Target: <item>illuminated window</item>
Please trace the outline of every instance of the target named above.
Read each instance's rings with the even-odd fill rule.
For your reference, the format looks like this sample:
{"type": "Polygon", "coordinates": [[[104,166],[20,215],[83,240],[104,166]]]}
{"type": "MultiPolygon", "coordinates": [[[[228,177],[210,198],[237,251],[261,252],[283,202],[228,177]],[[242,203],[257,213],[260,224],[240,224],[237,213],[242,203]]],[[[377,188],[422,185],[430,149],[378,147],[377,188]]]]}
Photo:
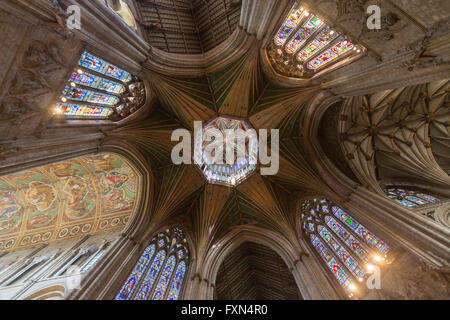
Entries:
{"type": "Polygon", "coordinates": [[[386,190],[387,196],[402,205],[406,207],[415,208],[426,205],[433,204],[439,204],[440,200],[430,195],[420,192],[419,192],[397,188],[391,188],[386,190]]]}
{"type": "Polygon", "coordinates": [[[186,272],[186,268],[189,260],[189,252],[185,236],[180,228],[175,228],[171,229],[166,229],[165,232],[159,233],[151,242],[145,250],[134,269],[127,279],[116,297],[116,300],[177,300],[180,294],[186,272]]]}
{"type": "Polygon", "coordinates": [[[352,297],[357,290],[359,282],[364,281],[368,275],[366,271],[373,264],[381,263],[387,257],[389,249],[388,245],[353,218],[341,208],[327,200],[314,199],[303,202],[301,208],[301,219],[302,229],[307,238],[326,264],[328,268],[348,295],[352,297]]]}
{"type": "Polygon", "coordinates": [[[145,91],[143,83],[126,71],[119,68],[85,51],[82,55],[77,67],[72,73],[53,112],[56,117],[64,117],[68,119],[100,119],[119,120],[126,117],[137,110],[144,104],[145,98],[145,91]]]}
{"type": "Polygon", "coordinates": [[[313,12],[303,6],[300,2],[296,2],[280,28],[274,37],[273,43],[268,46],[267,51],[269,59],[276,70],[289,75],[289,76],[310,77],[315,73],[343,59],[348,56],[356,56],[364,50],[363,47],[348,40],[346,36],[332,29],[330,25],[313,12]]]}

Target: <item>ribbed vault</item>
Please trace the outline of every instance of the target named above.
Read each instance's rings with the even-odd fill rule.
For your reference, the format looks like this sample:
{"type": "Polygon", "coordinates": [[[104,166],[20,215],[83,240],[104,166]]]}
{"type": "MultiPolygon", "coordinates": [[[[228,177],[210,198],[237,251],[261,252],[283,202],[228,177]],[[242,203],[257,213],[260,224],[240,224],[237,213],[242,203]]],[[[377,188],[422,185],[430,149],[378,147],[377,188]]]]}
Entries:
{"type": "Polygon", "coordinates": [[[431,184],[447,186],[450,181],[447,173],[443,170],[448,164],[449,114],[448,104],[449,80],[444,80],[431,83],[385,91],[370,95],[348,98],[343,108],[339,124],[339,132],[341,144],[348,162],[360,181],[368,187],[378,192],[383,193],[377,181],[385,179],[396,179],[408,176],[427,181],[431,184]]]}
{"type": "Polygon", "coordinates": [[[215,299],[222,300],[295,300],[302,299],[294,279],[291,273],[286,265],[278,254],[272,250],[262,245],[248,242],[246,242],[233,251],[223,262],[219,270],[216,281],[215,299]]]}

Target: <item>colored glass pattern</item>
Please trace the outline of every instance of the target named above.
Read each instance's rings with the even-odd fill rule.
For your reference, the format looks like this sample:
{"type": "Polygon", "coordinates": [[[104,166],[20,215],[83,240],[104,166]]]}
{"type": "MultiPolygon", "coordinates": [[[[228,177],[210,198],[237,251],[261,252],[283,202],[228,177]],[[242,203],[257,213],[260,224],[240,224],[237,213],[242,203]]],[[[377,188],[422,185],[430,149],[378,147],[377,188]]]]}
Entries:
{"type": "Polygon", "coordinates": [[[55,114],[63,114],[69,117],[76,117],[99,118],[106,118],[110,116],[113,112],[112,108],[96,106],[82,105],[66,103],[57,103],[55,110],[55,114]]]}
{"type": "Polygon", "coordinates": [[[275,37],[274,41],[276,45],[283,45],[300,22],[306,14],[305,13],[306,11],[302,8],[301,8],[296,5],[295,4],[289,15],[275,37]]]}
{"type": "Polygon", "coordinates": [[[99,58],[87,52],[84,52],[79,62],[79,65],[99,73],[113,78],[125,82],[129,82],[131,79],[131,75],[127,72],[99,58]]]}
{"type": "Polygon", "coordinates": [[[340,41],[320,55],[311,61],[307,63],[307,67],[312,70],[316,70],[325,65],[335,60],[342,55],[350,51],[355,46],[351,42],[343,40],[345,41],[340,41]]]}
{"type": "Polygon", "coordinates": [[[287,53],[291,54],[297,51],[308,39],[312,34],[322,26],[323,22],[315,15],[311,15],[309,18],[302,26],[297,32],[293,39],[286,45],[285,49],[287,53]]]}
{"type": "Polygon", "coordinates": [[[334,215],[346,225],[349,227],[368,244],[372,247],[376,248],[383,253],[387,251],[388,247],[386,244],[354,219],[339,207],[334,206],[332,209],[334,215]]]}
{"type": "Polygon", "coordinates": [[[110,93],[117,94],[123,93],[125,91],[125,87],[121,84],[117,82],[111,81],[95,75],[85,72],[81,73],[81,74],[77,72],[73,72],[71,77],[69,81],[81,85],[93,88],[94,89],[98,89],[103,90],[110,93]]]}
{"type": "Polygon", "coordinates": [[[168,260],[161,275],[158,283],[156,287],[155,292],[152,299],[155,300],[162,300],[169,284],[169,282],[174,271],[176,263],[176,258],[172,255],[168,260]]]}
{"type": "Polygon", "coordinates": [[[327,45],[334,39],[339,35],[328,27],[323,29],[315,39],[298,53],[297,58],[300,62],[305,62],[311,57],[319,52],[323,48],[327,45]]]}
{"type": "Polygon", "coordinates": [[[421,192],[416,192],[416,191],[400,189],[401,188],[393,189],[387,189],[386,193],[388,197],[394,200],[403,206],[412,208],[430,204],[435,204],[439,203],[439,199],[436,198],[430,195],[425,194],[421,192]]]}
{"type": "Polygon", "coordinates": [[[135,290],[138,283],[142,276],[144,271],[151,260],[155,251],[155,245],[153,244],[148,246],[140,258],[132,273],[127,280],[120,291],[115,300],[128,300],[132,294],[135,290]]]}
{"type": "Polygon", "coordinates": [[[89,90],[78,88],[71,88],[70,86],[66,86],[63,92],[63,94],[67,99],[85,102],[112,106],[119,102],[119,98],[115,96],[101,93],[89,90]]]}
{"type": "Polygon", "coordinates": [[[326,247],[318,237],[312,234],[311,237],[311,242],[317,251],[326,263],[327,265],[341,285],[345,290],[350,291],[350,285],[352,284],[351,279],[345,272],[341,265],[335,260],[326,247]]]}
{"type": "Polygon", "coordinates": [[[186,263],[188,256],[187,242],[181,229],[175,228],[173,229],[167,229],[152,239],[151,245],[153,252],[158,251],[153,259],[145,264],[140,263],[143,267],[139,268],[140,272],[138,276],[133,272],[123,287],[127,289],[126,294],[119,292],[116,299],[121,300],[146,300],[150,299],[157,300],[174,300],[178,298],[186,270],[186,263]]]}
{"type": "MultiPolygon", "coordinates": [[[[352,284],[356,281],[362,281],[368,276],[362,265],[369,262],[372,253],[371,246],[384,254],[385,258],[389,247],[376,237],[340,208],[328,200],[324,199],[315,199],[302,202],[301,207],[301,225],[306,237],[310,239],[312,244],[338,280],[341,286],[348,292],[350,297],[354,296],[352,292],[357,287],[352,284]],[[365,241],[358,241],[359,237],[365,241]]],[[[374,260],[379,262],[379,259],[373,256],[374,260]]]]}
{"type": "Polygon", "coordinates": [[[180,262],[175,273],[174,279],[172,281],[170,289],[167,300],[177,300],[180,292],[183,281],[186,271],[186,266],[183,260],[182,262],[180,262]]]}

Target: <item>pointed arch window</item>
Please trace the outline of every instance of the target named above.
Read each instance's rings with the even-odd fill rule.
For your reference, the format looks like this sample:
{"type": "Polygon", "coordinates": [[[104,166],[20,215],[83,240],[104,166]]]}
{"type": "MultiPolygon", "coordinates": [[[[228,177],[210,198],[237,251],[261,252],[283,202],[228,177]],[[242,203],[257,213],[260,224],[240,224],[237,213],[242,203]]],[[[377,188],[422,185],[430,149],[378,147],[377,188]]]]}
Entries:
{"type": "Polygon", "coordinates": [[[109,120],[116,121],[126,117],[141,108],[145,101],[145,89],[143,83],[137,77],[132,75],[128,72],[90,53],[85,51],[82,55],[75,70],[73,72],[62,92],[60,99],[53,111],[54,118],[84,120],[82,119],[109,120]]]}
{"type": "Polygon", "coordinates": [[[398,188],[390,188],[386,190],[387,196],[403,206],[411,208],[416,208],[427,205],[433,204],[437,204],[441,203],[439,199],[430,195],[420,192],[398,188]]]}
{"type": "Polygon", "coordinates": [[[154,237],[140,258],[138,263],[124,284],[116,297],[116,300],[177,300],[179,296],[186,273],[186,268],[189,261],[189,252],[186,239],[181,228],[172,228],[160,233],[154,237]]]}
{"type": "Polygon", "coordinates": [[[368,276],[367,269],[387,258],[389,250],[389,246],[383,241],[357,221],[341,208],[330,201],[325,199],[315,199],[302,202],[301,207],[301,223],[302,229],[308,240],[317,252],[349,297],[353,297],[357,287],[357,283],[365,280],[368,276]]]}

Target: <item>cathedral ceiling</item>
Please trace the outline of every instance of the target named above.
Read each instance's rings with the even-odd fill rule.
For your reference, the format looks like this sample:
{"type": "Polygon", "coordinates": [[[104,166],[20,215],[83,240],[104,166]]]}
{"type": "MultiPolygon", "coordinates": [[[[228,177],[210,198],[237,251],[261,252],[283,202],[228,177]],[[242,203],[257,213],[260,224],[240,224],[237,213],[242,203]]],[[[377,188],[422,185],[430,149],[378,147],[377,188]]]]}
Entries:
{"type": "MultiPolygon", "coordinates": [[[[266,80],[261,69],[258,47],[253,47],[239,59],[221,71],[199,78],[177,78],[154,73],[148,78],[156,91],[160,102],[156,111],[145,120],[107,133],[111,137],[122,137],[130,141],[147,155],[152,165],[156,179],[157,192],[152,196],[154,208],[152,213],[162,226],[176,219],[182,219],[188,222],[195,231],[195,241],[203,243],[206,248],[223,235],[233,226],[248,223],[258,223],[274,230],[295,230],[295,214],[289,209],[290,201],[288,194],[292,194],[302,190],[310,192],[324,192],[328,189],[305,155],[300,135],[302,112],[309,99],[318,92],[318,88],[292,89],[281,88],[266,80]],[[261,176],[258,170],[247,179],[235,188],[209,185],[195,164],[178,166],[171,163],[170,154],[175,143],[169,141],[173,128],[187,128],[192,134],[194,121],[201,120],[203,124],[220,115],[244,119],[256,129],[280,129],[280,170],[275,176],[261,176]]],[[[296,237],[292,232],[284,235],[289,238],[296,237]]]]}
{"type": "Polygon", "coordinates": [[[218,1],[198,0],[137,0],[140,15],[141,25],[145,30],[149,43],[154,47],[172,53],[181,53],[194,54],[203,53],[215,47],[229,37],[235,30],[239,21],[241,6],[241,1],[229,0],[218,1]]]}
{"type": "Polygon", "coordinates": [[[339,124],[339,136],[341,144],[348,162],[360,181],[373,190],[383,193],[377,181],[390,178],[394,180],[407,177],[413,177],[421,181],[425,180],[429,183],[447,186],[449,182],[448,171],[449,148],[448,141],[450,137],[449,122],[449,80],[444,80],[427,84],[384,91],[376,94],[349,98],[343,108],[339,124]]]}

